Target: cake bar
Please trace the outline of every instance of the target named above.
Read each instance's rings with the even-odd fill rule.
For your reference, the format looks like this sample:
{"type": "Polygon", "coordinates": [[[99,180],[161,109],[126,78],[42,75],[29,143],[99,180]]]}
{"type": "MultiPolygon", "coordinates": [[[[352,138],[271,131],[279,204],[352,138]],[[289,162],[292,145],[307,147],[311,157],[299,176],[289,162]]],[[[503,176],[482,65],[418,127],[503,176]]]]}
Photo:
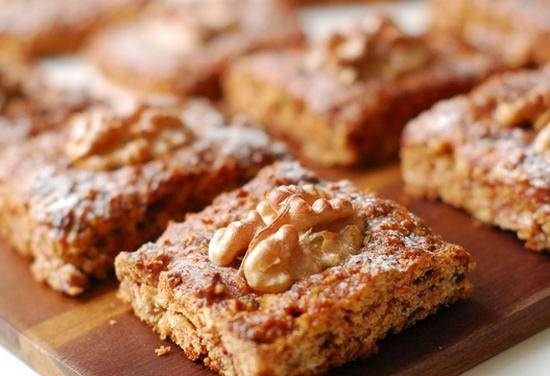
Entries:
{"type": "Polygon", "coordinates": [[[278,0],[206,0],[181,2],[157,2],[148,7],[136,21],[107,29],[94,38],[88,50],[90,59],[109,77],[134,89],[143,92],[170,93],[182,96],[196,95],[219,96],[219,77],[229,62],[240,55],[261,49],[270,49],[301,43],[302,33],[293,8],[278,0]]]}
{"type": "Polygon", "coordinates": [[[301,155],[318,164],[351,166],[376,163],[396,156],[402,129],[407,121],[439,100],[466,91],[498,67],[495,61],[452,41],[405,34],[389,17],[375,15],[367,17],[339,31],[334,32],[304,49],[275,52],[264,52],[240,59],[232,65],[223,80],[223,86],[228,102],[238,111],[246,114],[266,127],[269,132],[288,141],[301,155]]]}
{"type": "Polygon", "coordinates": [[[117,109],[96,106],[74,116],[68,125],[54,132],[46,132],[28,141],[4,149],[0,154],[0,233],[15,249],[33,259],[32,270],[36,278],[69,295],[81,294],[88,286],[91,278],[104,278],[112,268],[114,258],[119,251],[133,251],[146,241],[153,240],[161,234],[169,220],[182,220],[186,212],[200,209],[219,193],[239,186],[254,176],[260,167],[284,155],[283,145],[270,142],[265,134],[241,121],[229,126],[232,120],[226,119],[210,103],[196,100],[177,108],[152,106],[139,104],[117,109]]]}
{"type": "Polygon", "coordinates": [[[446,242],[403,207],[374,193],[363,193],[347,181],[325,182],[293,162],[279,162],[262,170],[251,182],[232,192],[222,194],[208,207],[198,214],[190,214],[183,223],[171,223],[157,242],[145,244],[136,252],[119,254],[115,262],[117,275],[120,281],[120,297],[132,305],[135,314],[163,337],[171,338],[191,360],[202,360],[205,365],[223,375],[257,376],[262,375],[315,375],[358,358],[368,357],[377,351],[377,341],[391,332],[396,333],[433,313],[440,307],[468,297],[473,289],[467,275],[474,266],[471,256],[461,247],[446,242]]]}
{"type": "Polygon", "coordinates": [[[526,247],[539,251],[550,250],[550,66],[538,70],[509,73],[491,79],[466,96],[460,96],[440,103],[408,124],[404,133],[401,153],[403,177],[408,191],[413,194],[436,198],[466,211],[474,216],[477,220],[516,232],[519,238],[526,241],[526,247]]]}
{"type": "Polygon", "coordinates": [[[73,52],[82,46],[90,35],[108,24],[125,20],[134,16],[149,0],[6,0],[0,0],[0,55],[16,56],[25,59],[54,54],[73,52]]]}

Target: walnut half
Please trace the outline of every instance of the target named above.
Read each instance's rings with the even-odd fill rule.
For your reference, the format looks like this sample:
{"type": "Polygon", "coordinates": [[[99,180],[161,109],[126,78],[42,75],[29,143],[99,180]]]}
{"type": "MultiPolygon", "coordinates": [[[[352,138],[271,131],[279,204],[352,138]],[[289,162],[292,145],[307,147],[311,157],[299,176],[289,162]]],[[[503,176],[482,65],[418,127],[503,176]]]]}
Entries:
{"type": "Polygon", "coordinates": [[[378,78],[388,80],[395,80],[426,65],[431,57],[431,51],[422,38],[408,35],[401,30],[389,17],[377,15],[364,17],[360,22],[344,30],[330,34],[318,43],[306,59],[306,67],[314,69],[325,67],[338,73],[343,84],[352,84],[360,79],[378,78]]]}
{"type": "Polygon", "coordinates": [[[342,198],[332,198],[324,189],[311,185],[301,187],[293,186],[282,186],[269,192],[264,200],[242,220],[233,222],[224,228],[217,230],[209,244],[209,257],[212,262],[224,266],[230,265],[239,255],[244,254],[240,269],[247,283],[253,290],[264,293],[273,293],[285,291],[297,280],[341,263],[354,254],[360,251],[363,241],[363,224],[350,201],[342,198]]]}
{"type": "Polygon", "coordinates": [[[143,163],[188,143],[194,139],[194,135],[185,125],[179,117],[166,110],[138,107],[126,114],[122,115],[103,108],[98,108],[75,116],[72,120],[72,127],[66,150],[66,154],[74,167],[94,170],[112,170],[128,165],[143,163]]]}

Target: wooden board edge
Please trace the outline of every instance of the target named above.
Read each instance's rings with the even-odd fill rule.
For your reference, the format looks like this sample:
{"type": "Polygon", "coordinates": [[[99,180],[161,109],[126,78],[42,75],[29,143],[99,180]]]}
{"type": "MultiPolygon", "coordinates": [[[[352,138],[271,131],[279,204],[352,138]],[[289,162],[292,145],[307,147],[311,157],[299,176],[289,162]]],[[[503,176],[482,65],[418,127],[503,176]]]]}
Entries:
{"type": "Polygon", "coordinates": [[[83,376],[63,363],[63,361],[54,357],[54,353],[51,349],[47,348],[31,338],[18,332],[9,322],[0,317],[0,344],[10,352],[39,374],[46,376],[83,376]]]}
{"type": "Polygon", "coordinates": [[[436,354],[431,354],[426,360],[402,373],[403,376],[426,375],[451,376],[458,375],[495,356],[528,338],[550,327],[550,287],[545,290],[545,297],[536,304],[528,306],[509,315],[493,325],[486,326],[482,331],[455,344],[442,350],[436,354]],[[470,350],[477,347],[477,351],[470,350]],[[446,364],[444,368],[440,366],[446,364]]]}

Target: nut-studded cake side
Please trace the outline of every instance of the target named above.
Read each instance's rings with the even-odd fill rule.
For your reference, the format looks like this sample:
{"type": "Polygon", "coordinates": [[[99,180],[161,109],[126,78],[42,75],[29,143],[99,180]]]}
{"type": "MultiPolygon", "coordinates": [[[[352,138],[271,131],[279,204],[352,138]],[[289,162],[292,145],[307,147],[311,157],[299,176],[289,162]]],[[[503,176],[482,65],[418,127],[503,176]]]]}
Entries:
{"type": "Polygon", "coordinates": [[[344,31],[332,34],[305,50],[261,53],[235,62],[224,77],[223,86],[228,101],[233,107],[266,126],[269,131],[288,140],[307,158],[325,165],[353,165],[375,162],[394,157],[398,149],[400,133],[406,122],[438,100],[466,91],[495,69],[494,61],[452,42],[407,35],[388,18],[368,18],[344,31]]]}
{"type": "Polygon", "coordinates": [[[469,96],[461,96],[439,104],[410,123],[404,133],[401,155],[403,176],[408,190],[412,193],[433,197],[440,197],[443,201],[465,210],[481,221],[516,232],[519,238],[526,241],[526,247],[536,250],[550,250],[550,68],[508,74],[493,78],[476,89],[469,96]]]}
{"type": "Polygon", "coordinates": [[[45,134],[18,146],[6,149],[2,154],[0,169],[0,232],[20,252],[34,259],[32,268],[36,278],[69,295],[79,294],[88,286],[90,277],[103,278],[112,267],[114,257],[122,250],[130,251],[161,234],[169,220],[182,220],[186,212],[200,209],[222,191],[235,188],[253,177],[260,167],[273,161],[284,153],[280,144],[271,144],[263,132],[242,125],[226,126],[224,117],[205,102],[192,102],[183,109],[169,109],[138,106],[123,114],[103,108],[94,108],[75,116],[69,126],[58,132],[45,134]]]}
{"type": "Polygon", "coordinates": [[[357,358],[371,355],[377,351],[376,342],[390,332],[397,332],[434,312],[440,307],[469,296],[472,287],[466,276],[474,264],[464,248],[443,241],[403,207],[375,195],[362,193],[346,181],[331,183],[321,181],[297,164],[286,162],[264,168],[255,179],[240,189],[220,196],[202,212],[188,216],[185,222],[171,225],[157,242],[145,245],[136,252],[119,254],[115,262],[117,275],[121,282],[120,296],[132,305],[135,313],[163,337],[169,337],[181,347],[190,359],[203,360],[206,365],[224,375],[314,375],[357,358]]]}

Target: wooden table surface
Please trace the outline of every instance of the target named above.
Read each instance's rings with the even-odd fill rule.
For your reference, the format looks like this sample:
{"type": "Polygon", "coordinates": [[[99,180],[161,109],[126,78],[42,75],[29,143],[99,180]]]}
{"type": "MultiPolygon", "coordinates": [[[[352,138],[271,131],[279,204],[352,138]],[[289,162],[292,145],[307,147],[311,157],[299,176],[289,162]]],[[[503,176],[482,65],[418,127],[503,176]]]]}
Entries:
{"type": "MultiPolygon", "coordinates": [[[[550,257],[526,250],[513,234],[486,226],[481,226],[465,214],[441,203],[412,199],[404,195],[397,164],[365,172],[322,171],[323,175],[332,178],[348,177],[362,187],[376,189],[384,195],[405,204],[448,240],[464,245],[472,254],[477,262],[477,268],[471,276],[476,288],[472,298],[444,310],[398,335],[392,335],[381,342],[380,353],[374,357],[337,369],[332,373],[342,375],[387,374],[396,375],[452,375],[467,369],[550,325],[550,257]]],[[[4,246],[0,246],[0,341],[41,373],[48,375],[84,375],[88,376],[131,375],[206,375],[212,373],[201,365],[188,361],[177,347],[172,344],[172,352],[165,357],[157,357],[153,350],[164,343],[147,327],[134,317],[116,297],[116,282],[113,278],[97,285],[92,291],[77,299],[65,297],[35,282],[30,275],[29,262],[4,246]]]]}

